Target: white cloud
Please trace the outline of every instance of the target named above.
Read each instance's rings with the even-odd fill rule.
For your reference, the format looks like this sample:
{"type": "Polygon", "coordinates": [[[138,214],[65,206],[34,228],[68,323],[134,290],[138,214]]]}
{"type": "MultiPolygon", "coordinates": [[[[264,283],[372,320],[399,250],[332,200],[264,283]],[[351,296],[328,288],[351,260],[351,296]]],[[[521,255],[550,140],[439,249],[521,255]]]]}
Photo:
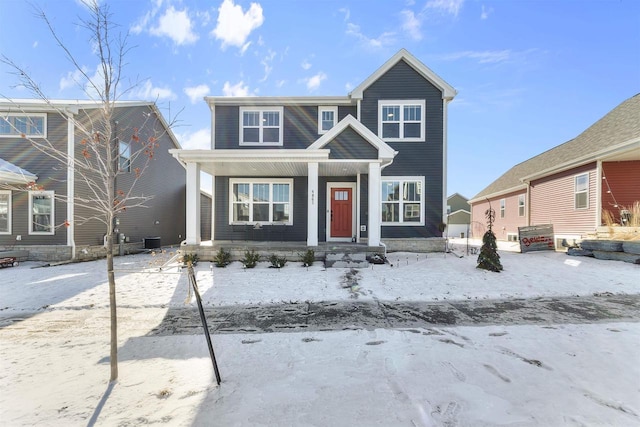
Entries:
{"type": "Polygon", "coordinates": [[[170,88],[154,87],[151,80],[146,80],[143,84],[131,93],[133,98],[144,100],[166,99],[171,100],[175,99],[177,97],[170,88]]]}
{"type": "Polygon", "coordinates": [[[263,58],[261,62],[264,68],[264,75],[260,82],[262,82],[266,81],[270,74],[273,68],[272,63],[275,57],[276,57],[276,53],[274,51],[270,50],[269,51],[268,55],[263,58]]]}
{"type": "Polygon", "coordinates": [[[346,8],[340,8],[339,11],[345,15],[344,20],[345,22],[349,21],[350,15],[350,9],[346,8]]]}
{"type": "Polygon", "coordinates": [[[412,39],[417,40],[422,40],[421,25],[421,20],[415,15],[413,11],[407,10],[401,11],[402,24],[402,28],[405,32],[409,34],[412,39]]]}
{"type": "Polygon", "coordinates": [[[279,88],[282,88],[286,82],[286,80],[279,80],[276,82],[276,86],[279,88]]]}
{"type": "Polygon", "coordinates": [[[77,69],[74,71],[69,71],[66,76],[62,77],[60,80],[59,87],[60,91],[76,86],[83,87],[86,80],[83,74],[88,72],[87,68],[83,66],[82,71],[77,69]]]}
{"type": "Polygon", "coordinates": [[[370,38],[361,33],[360,28],[358,25],[351,23],[347,23],[347,27],[346,34],[355,37],[366,47],[377,49],[386,46],[393,44],[394,40],[395,33],[391,32],[385,32],[376,38],[370,38]]]}
{"type": "Polygon", "coordinates": [[[312,66],[311,62],[310,64],[306,59],[301,63],[301,67],[305,70],[309,70],[312,66]]]}
{"type": "Polygon", "coordinates": [[[208,85],[203,84],[193,87],[188,87],[184,88],[184,91],[190,99],[191,103],[194,104],[202,100],[203,97],[210,93],[210,89],[208,85]]]}
{"type": "Polygon", "coordinates": [[[454,16],[457,16],[464,3],[464,0],[429,0],[424,8],[429,9],[433,9],[441,12],[446,14],[450,14],[454,16]]]}
{"type": "Polygon", "coordinates": [[[162,0],[156,0],[152,8],[133,25],[130,29],[131,33],[135,34],[139,34],[147,29],[147,27],[152,19],[154,19],[162,5],[162,0]]]}
{"type": "Polygon", "coordinates": [[[513,58],[513,51],[506,49],[508,50],[492,51],[464,51],[447,54],[440,56],[439,59],[447,61],[452,61],[462,59],[472,59],[481,64],[489,64],[505,62],[513,58]]]}
{"type": "Polygon", "coordinates": [[[228,81],[224,83],[223,90],[223,95],[231,97],[241,97],[249,95],[249,88],[246,84],[245,86],[243,80],[234,85],[231,85],[228,81]]]}
{"type": "Polygon", "coordinates": [[[208,128],[204,128],[193,132],[175,133],[176,136],[180,144],[183,149],[211,149],[211,130],[208,128]]]}
{"type": "Polygon", "coordinates": [[[306,79],[305,79],[308,91],[314,91],[319,88],[320,85],[322,81],[326,80],[327,76],[324,72],[320,72],[315,75],[306,79]]]}
{"type": "Polygon", "coordinates": [[[246,41],[252,31],[261,26],[264,20],[262,7],[257,3],[252,3],[246,13],[242,11],[242,6],[234,4],[233,0],[224,0],[218,10],[219,13],[216,27],[211,34],[217,39],[222,40],[222,48],[229,46],[233,46],[245,49],[248,47],[246,41]]]}
{"type": "Polygon", "coordinates": [[[158,36],[165,36],[171,38],[176,45],[182,45],[194,43],[200,37],[192,31],[192,23],[186,9],[181,11],[178,11],[171,5],[159,19],[158,26],[150,29],[150,34],[158,36]]]}
{"type": "Polygon", "coordinates": [[[485,5],[482,5],[482,9],[480,18],[481,20],[485,20],[488,19],[489,15],[490,14],[494,11],[493,10],[492,8],[486,8],[485,5]]]}

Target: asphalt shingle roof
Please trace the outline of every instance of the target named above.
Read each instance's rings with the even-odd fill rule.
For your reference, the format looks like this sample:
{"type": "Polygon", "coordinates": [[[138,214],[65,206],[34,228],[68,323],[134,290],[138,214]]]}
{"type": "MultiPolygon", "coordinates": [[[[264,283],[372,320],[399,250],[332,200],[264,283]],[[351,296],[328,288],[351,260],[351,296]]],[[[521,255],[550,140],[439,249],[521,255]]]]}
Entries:
{"type": "Polygon", "coordinates": [[[636,94],[619,105],[575,138],[553,148],[514,166],[479,193],[471,199],[473,200],[491,195],[495,193],[502,193],[522,185],[522,178],[556,167],[583,157],[594,155],[604,149],[613,147],[640,137],[640,94],[636,94]]]}

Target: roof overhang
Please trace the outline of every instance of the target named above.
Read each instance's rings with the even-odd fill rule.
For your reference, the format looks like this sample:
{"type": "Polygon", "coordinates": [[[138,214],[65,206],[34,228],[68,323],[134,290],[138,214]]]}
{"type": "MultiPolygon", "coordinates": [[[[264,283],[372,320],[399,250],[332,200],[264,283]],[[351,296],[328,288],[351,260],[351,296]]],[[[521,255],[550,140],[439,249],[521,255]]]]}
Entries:
{"type": "Polygon", "coordinates": [[[353,103],[350,97],[346,96],[301,97],[240,97],[218,96],[207,96],[203,98],[210,106],[219,105],[242,106],[299,106],[303,105],[320,106],[325,105],[329,106],[344,105],[352,105],[353,103]]]}
{"type": "Polygon", "coordinates": [[[24,185],[33,182],[37,181],[38,177],[34,174],[19,167],[3,159],[0,159],[0,184],[17,185],[24,185]]]}
{"type": "Polygon", "coordinates": [[[522,182],[528,183],[534,180],[575,168],[597,161],[619,161],[640,160],[640,137],[605,149],[572,160],[541,171],[521,178],[522,182]]]}
{"type": "Polygon", "coordinates": [[[507,189],[503,190],[479,197],[468,200],[469,205],[476,203],[497,198],[498,197],[513,193],[522,191],[527,189],[528,184],[524,183],[519,185],[511,187],[507,189]]]}

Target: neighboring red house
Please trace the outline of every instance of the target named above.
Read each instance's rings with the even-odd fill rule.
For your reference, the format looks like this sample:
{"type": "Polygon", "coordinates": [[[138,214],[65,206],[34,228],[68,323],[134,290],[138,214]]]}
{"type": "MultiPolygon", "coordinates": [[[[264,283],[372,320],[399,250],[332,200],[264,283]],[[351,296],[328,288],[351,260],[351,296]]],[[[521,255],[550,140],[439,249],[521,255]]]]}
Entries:
{"type": "Polygon", "coordinates": [[[556,244],[563,239],[581,239],[602,224],[602,213],[605,209],[620,223],[624,222],[620,215],[622,211],[640,200],[640,93],[619,105],[575,138],[513,167],[470,200],[472,215],[472,236],[481,237],[485,230],[485,213],[490,203],[496,214],[494,231],[498,240],[518,241],[518,227],[532,225],[553,224],[556,244]]]}

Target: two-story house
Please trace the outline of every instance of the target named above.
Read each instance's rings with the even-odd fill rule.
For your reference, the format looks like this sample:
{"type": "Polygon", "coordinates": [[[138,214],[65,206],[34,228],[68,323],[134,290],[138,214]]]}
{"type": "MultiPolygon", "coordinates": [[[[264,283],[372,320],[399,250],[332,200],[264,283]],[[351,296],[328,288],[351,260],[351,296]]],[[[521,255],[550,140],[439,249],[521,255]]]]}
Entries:
{"type": "MultiPolygon", "coordinates": [[[[76,124],[89,122],[101,105],[90,101],[52,100],[48,102],[31,99],[0,99],[0,251],[15,250],[28,251],[28,259],[53,261],[92,258],[104,253],[103,248],[106,225],[95,218],[95,214],[83,200],[92,199],[92,191],[71,165],[74,159],[82,156],[84,135],[76,124]],[[38,151],[23,135],[35,140],[48,141],[60,154],[57,159],[38,151]]],[[[143,160],[132,156],[137,148],[131,147],[134,128],[140,128],[138,137],[145,139],[151,135],[157,136],[158,147],[151,162],[136,183],[135,195],[153,196],[142,207],[128,210],[119,214],[117,228],[128,250],[143,247],[147,239],[149,246],[180,244],[185,235],[185,168],[167,152],[181,147],[155,104],[151,102],[119,101],[116,106],[112,124],[118,144],[120,173],[116,179],[116,190],[128,191],[143,160]]]]}
{"type": "Polygon", "coordinates": [[[415,250],[442,250],[440,226],[445,216],[446,192],[447,106],[456,93],[452,87],[403,48],[345,97],[205,97],[211,111],[212,129],[211,150],[171,150],[172,154],[187,166],[187,210],[186,245],[200,245],[200,171],[213,175],[211,230],[212,241],[246,240],[298,242],[312,248],[322,243],[354,242],[376,247],[410,247],[415,250]]]}
{"type": "Polygon", "coordinates": [[[463,238],[468,236],[470,229],[471,217],[470,206],[467,198],[457,193],[455,193],[447,198],[447,224],[446,233],[447,237],[458,237],[463,238]]]}
{"type": "Polygon", "coordinates": [[[491,206],[496,212],[494,229],[497,239],[518,242],[518,227],[553,224],[556,246],[562,249],[561,242],[578,241],[595,232],[604,223],[603,216],[609,216],[622,226],[628,222],[634,203],[640,203],[640,93],[621,103],[576,137],[564,143],[512,167],[468,202],[472,205],[473,237],[481,238],[486,228],[485,211],[491,206]]]}

